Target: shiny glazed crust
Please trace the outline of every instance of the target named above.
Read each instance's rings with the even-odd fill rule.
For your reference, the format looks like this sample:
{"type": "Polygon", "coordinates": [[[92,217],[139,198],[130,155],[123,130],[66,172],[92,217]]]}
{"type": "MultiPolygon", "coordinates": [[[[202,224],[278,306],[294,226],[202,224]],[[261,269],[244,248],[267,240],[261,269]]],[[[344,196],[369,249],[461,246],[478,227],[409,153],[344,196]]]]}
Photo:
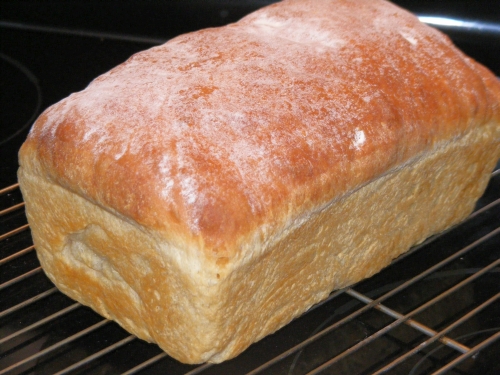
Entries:
{"type": "Polygon", "coordinates": [[[264,8],[227,27],[191,33],[137,55],[90,84],[88,88],[56,104],[39,117],[20,152],[19,178],[37,251],[45,271],[62,291],[117,322],[141,338],[158,343],[167,353],[184,362],[222,361],[234,357],[253,342],[281,327],[332,291],[372,275],[414,244],[466,217],[483,191],[500,152],[500,85],[491,73],[462,54],[440,33],[419,23],[414,16],[384,1],[314,1],[288,1],[264,8]]]}

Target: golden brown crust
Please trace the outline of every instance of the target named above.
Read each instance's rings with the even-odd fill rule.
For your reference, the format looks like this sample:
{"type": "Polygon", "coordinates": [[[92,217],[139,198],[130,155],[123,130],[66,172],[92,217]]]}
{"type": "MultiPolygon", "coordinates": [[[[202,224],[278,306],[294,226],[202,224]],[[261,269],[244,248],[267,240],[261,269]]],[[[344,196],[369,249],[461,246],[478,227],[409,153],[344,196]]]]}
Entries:
{"type": "Polygon", "coordinates": [[[441,34],[422,24],[413,16],[386,2],[332,1],[287,1],[261,10],[230,26],[183,35],[163,45],[138,54],[122,65],[95,80],[88,88],[51,107],[37,121],[21,154],[36,155],[44,172],[56,182],[102,206],[115,211],[143,225],[168,233],[174,232],[220,257],[234,257],[239,244],[265,223],[270,232],[281,229],[300,212],[314,208],[370,180],[410,158],[432,148],[438,142],[458,137],[472,127],[500,117],[498,84],[490,73],[463,55],[441,34]]]}

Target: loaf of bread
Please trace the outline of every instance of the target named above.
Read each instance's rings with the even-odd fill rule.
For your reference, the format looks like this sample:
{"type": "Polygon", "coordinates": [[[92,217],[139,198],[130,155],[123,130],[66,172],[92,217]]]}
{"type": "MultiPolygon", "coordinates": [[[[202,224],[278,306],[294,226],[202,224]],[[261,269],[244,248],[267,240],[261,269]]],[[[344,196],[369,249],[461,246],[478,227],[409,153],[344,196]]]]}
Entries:
{"type": "Polygon", "coordinates": [[[270,334],[336,290],[373,275],[414,244],[465,219],[483,192],[500,153],[500,84],[492,73],[460,52],[443,34],[419,22],[415,16],[383,0],[288,0],[264,8],[231,25],[187,34],[134,56],[78,92],[47,109],[36,122],[20,152],[19,179],[38,256],[47,276],[65,293],[145,340],[156,343],[174,358],[187,363],[220,362],[235,356],[254,342],[270,334]]]}

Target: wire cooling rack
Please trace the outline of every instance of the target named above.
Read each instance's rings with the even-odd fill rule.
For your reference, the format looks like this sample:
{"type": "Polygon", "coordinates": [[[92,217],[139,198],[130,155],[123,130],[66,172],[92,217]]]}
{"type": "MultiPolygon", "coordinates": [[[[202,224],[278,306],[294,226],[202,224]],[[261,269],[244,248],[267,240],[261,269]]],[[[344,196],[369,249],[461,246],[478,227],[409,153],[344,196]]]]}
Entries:
{"type": "Polygon", "coordinates": [[[129,334],[117,325],[61,294],[45,276],[38,262],[30,234],[18,184],[0,190],[0,374],[331,374],[448,374],[500,373],[498,355],[500,348],[500,169],[493,173],[488,188],[474,211],[463,223],[416,246],[377,275],[353,286],[333,293],[324,301],[274,334],[253,345],[235,359],[219,364],[185,365],[169,357],[155,345],[146,343],[129,334]]]}

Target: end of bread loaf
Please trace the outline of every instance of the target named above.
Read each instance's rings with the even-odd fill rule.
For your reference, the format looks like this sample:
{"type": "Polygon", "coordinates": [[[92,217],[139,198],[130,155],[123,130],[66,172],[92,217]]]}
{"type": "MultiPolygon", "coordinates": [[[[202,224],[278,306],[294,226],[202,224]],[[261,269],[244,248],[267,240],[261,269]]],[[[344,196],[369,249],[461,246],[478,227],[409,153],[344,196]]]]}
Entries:
{"type": "Polygon", "coordinates": [[[500,156],[500,84],[490,72],[458,51],[444,35],[420,23],[415,17],[386,1],[326,0],[290,0],[262,9],[229,26],[188,34],[137,55],[90,84],[88,88],[52,106],[40,116],[20,152],[19,180],[36,249],[44,271],[60,290],[147,341],[155,342],[171,356],[185,363],[220,362],[236,356],[254,342],[275,331],[336,290],[373,275],[413,245],[457,223],[469,214],[484,190],[493,167],[500,156]]]}

